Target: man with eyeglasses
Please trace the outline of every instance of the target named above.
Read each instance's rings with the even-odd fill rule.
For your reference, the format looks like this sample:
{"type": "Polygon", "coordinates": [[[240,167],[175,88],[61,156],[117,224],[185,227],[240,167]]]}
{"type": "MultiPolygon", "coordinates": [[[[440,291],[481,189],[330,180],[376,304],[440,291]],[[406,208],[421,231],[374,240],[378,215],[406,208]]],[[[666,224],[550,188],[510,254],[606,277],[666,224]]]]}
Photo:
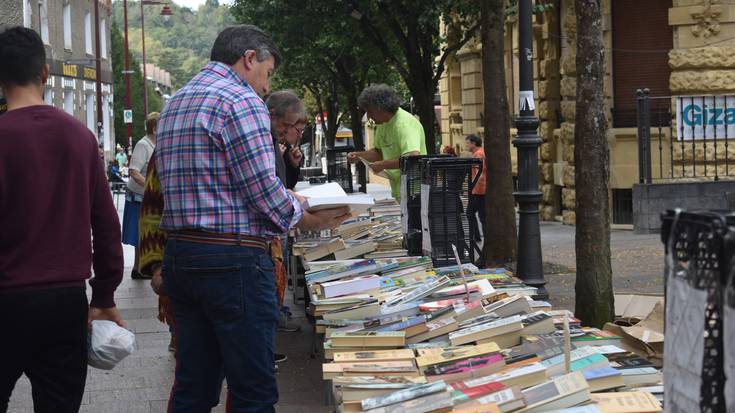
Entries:
{"type": "Polygon", "coordinates": [[[299,147],[299,142],[306,123],[304,105],[296,94],[290,90],[284,90],[271,93],[265,101],[271,118],[271,128],[275,146],[281,156],[276,158],[277,175],[288,189],[293,189],[298,181],[303,155],[299,147]]]}

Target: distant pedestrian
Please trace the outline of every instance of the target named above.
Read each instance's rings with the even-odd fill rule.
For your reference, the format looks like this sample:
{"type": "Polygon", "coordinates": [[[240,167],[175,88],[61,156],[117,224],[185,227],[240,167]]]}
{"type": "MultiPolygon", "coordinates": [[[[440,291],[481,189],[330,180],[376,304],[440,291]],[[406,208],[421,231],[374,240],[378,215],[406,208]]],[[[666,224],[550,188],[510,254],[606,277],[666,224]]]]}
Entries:
{"type": "Polygon", "coordinates": [[[0,412],[5,412],[16,381],[24,374],[30,379],[35,412],[78,412],[83,397],[87,371],[87,345],[88,323],[94,320],[111,320],[122,326],[123,322],[114,302],[114,293],[122,277],[123,261],[119,221],[105,174],[104,162],[98,155],[98,141],[87,127],[63,111],[45,104],[42,96],[49,73],[43,41],[37,33],[28,28],[14,27],[0,33],[0,86],[7,101],[8,111],[0,116],[0,289],[0,322],[3,332],[0,342],[0,412]],[[91,301],[88,307],[84,281],[91,276],[91,268],[95,272],[91,281],[91,301]]]}
{"type": "Polygon", "coordinates": [[[400,107],[401,98],[393,88],[382,83],[370,86],[363,90],[358,98],[358,104],[377,125],[375,130],[374,147],[367,151],[352,152],[348,154],[348,162],[356,163],[362,158],[371,163],[371,168],[374,173],[385,171],[389,178],[392,195],[396,200],[400,200],[400,178],[399,161],[401,156],[420,155],[426,155],[427,152],[423,127],[417,118],[400,107]]]}
{"type": "Polygon", "coordinates": [[[346,207],[312,212],[302,210],[300,198],[288,191],[276,176],[275,157],[268,110],[261,97],[268,93],[270,76],[282,59],[271,38],[255,26],[241,25],[227,28],[219,34],[212,49],[210,62],[169,100],[160,117],[155,163],[165,201],[160,228],[168,232],[163,261],[163,289],[172,301],[177,349],[177,365],[170,403],[172,412],[205,412],[218,404],[223,377],[227,380],[229,406],[232,412],[273,412],[278,398],[274,362],[274,340],[278,315],[271,242],[295,226],[308,230],[333,229],[350,216],[346,207]]]}
{"type": "Polygon", "coordinates": [[[130,160],[129,169],[128,191],[126,197],[123,219],[122,239],[124,244],[135,246],[135,255],[133,268],[131,272],[131,279],[146,279],[151,277],[139,271],[139,225],[140,209],[144,193],[146,175],[149,161],[155,149],[157,124],[159,117],[159,112],[151,112],[147,117],[145,123],[146,135],[137,142],[130,160]]]}
{"type": "Polygon", "coordinates": [[[125,152],[123,147],[119,144],[117,144],[116,149],[116,153],[115,158],[117,161],[120,168],[127,166],[128,157],[127,156],[125,152]]]}
{"type": "Polygon", "coordinates": [[[481,168],[473,167],[472,175],[473,182],[479,172],[480,176],[472,190],[469,201],[467,212],[468,217],[474,229],[472,236],[474,241],[479,241],[484,233],[484,229],[486,224],[485,209],[486,177],[487,170],[485,152],[482,146],[482,139],[476,135],[470,135],[465,138],[466,149],[471,152],[473,158],[483,159],[481,168]],[[477,222],[478,215],[480,220],[481,225],[478,229],[477,222]]]}

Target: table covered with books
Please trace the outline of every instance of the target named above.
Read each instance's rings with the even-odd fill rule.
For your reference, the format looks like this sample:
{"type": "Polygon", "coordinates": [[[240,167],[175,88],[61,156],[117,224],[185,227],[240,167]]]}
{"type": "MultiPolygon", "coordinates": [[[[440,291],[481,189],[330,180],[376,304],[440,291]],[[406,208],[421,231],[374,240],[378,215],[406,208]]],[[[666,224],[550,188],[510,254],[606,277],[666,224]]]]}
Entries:
{"type": "Polygon", "coordinates": [[[627,413],[660,411],[663,389],[660,362],[628,344],[614,328],[599,329],[582,326],[569,310],[555,309],[547,302],[532,299],[535,289],[524,284],[508,268],[481,269],[470,263],[436,266],[430,257],[408,255],[403,243],[400,206],[390,199],[377,202],[366,212],[333,231],[317,234],[301,234],[294,240],[292,252],[304,269],[309,315],[314,318],[315,332],[323,359],[323,376],[335,410],[345,412],[422,412],[445,411],[468,412],[542,412],[627,413]]]}

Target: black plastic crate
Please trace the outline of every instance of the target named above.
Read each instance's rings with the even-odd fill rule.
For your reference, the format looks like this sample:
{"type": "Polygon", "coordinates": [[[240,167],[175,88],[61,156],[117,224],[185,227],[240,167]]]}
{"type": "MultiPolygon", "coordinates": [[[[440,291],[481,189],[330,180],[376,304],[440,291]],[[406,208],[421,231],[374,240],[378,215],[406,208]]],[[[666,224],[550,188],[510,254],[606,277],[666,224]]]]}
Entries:
{"type": "Polygon", "coordinates": [[[399,162],[401,174],[401,204],[403,217],[402,221],[404,238],[403,239],[403,245],[409,255],[421,255],[423,252],[422,247],[421,204],[421,185],[422,179],[421,168],[423,159],[445,158],[449,155],[439,154],[434,155],[424,155],[402,156],[399,162]]]}
{"type": "Polygon", "coordinates": [[[330,182],[336,182],[341,185],[345,192],[349,193],[353,193],[353,188],[352,171],[351,166],[347,160],[347,154],[354,151],[354,147],[327,148],[327,180],[330,182]]]}
{"type": "MultiPolygon", "coordinates": [[[[730,344],[723,342],[725,323],[733,326],[734,320],[725,320],[725,306],[732,308],[734,303],[728,297],[733,291],[733,270],[735,266],[735,211],[702,210],[677,212],[669,210],[662,215],[662,225],[661,238],[666,246],[667,260],[665,279],[666,305],[665,321],[666,335],[665,350],[680,354],[686,354],[685,358],[691,358],[695,350],[702,355],[700,371],[689,373],[698,376],[700,383],[692,382],[692,386],[699,386],[700,394],[699,400],[688,400],[665,390],[666,402],[675,410],[698,405],[697,411],[726,412],[726,399],[732,405],[731,395],[725,394],[725,381],[734,379],[725,375],[726,358],[735,356],[732,351],[725,350],[730,344]],[[704,311],[702,325],[689,325],[686,321],[691,311],[704,311]],[[696,340],[689,341],[691,335],[703,337],[701,350],[695,346],[696,340]]],[[[664,355],[664,367],[674,375],[679,374],[681,363],[676,361],[674,356],[664,355]]],[[[690,360],[686,360],[685,365],[692,366],[690,360]]],[[[691,315],[692,320],[699,317],[691,315]]]]}
{"type": "Polygon", "coordinates": [[[461,262],[475,262],[480,250],[470,235],[476,232],[476,220],[470,220],[466,213],[471,192],[480,177],[479,173],[472,181],[472,167],[482,167],[482,160],[477,158],[433,158],[421,160],[422,180],[421,197],[422,247],[425,254],[431,257],[436,266],[449,265],[456,263],[451,245],[456,245],[461,262]]]}

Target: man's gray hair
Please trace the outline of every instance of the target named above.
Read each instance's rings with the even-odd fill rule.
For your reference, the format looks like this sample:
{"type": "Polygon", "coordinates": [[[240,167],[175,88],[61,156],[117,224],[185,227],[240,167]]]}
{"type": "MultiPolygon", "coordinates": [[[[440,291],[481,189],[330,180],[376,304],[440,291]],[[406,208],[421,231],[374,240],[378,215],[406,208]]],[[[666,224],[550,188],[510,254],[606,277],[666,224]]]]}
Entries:
{"type": "Polygon", "coordinates": [[[376,109],[391,113],[395,113],[403,101],[393,88],[385,84],[376,84],[368,87],[362,91],[358,98],[358,105],[365,110],[369,108],[376,109]]]}
{"type": "Polygon", "coordinates": [[[275,67],[279,66],[282,60],[281,55],[269,34],[254,25],[239,25],[226,28],[217,37],[212,48],[210,60],[224,63],[230,65],[234,65],[248,50],[252,50],[256,52],[256,58],[260,63],[270,57],[274,58],[275,67]]]}
{"type": "Polygon", "coordinates": [[[300,118],[305,118],[305,109],[303,103],[297,95],[291,90],[282,90],[271,93],[266,99],[266,103],[271,117],[281,118],[290,113],[298,114],[300,118]]]}

